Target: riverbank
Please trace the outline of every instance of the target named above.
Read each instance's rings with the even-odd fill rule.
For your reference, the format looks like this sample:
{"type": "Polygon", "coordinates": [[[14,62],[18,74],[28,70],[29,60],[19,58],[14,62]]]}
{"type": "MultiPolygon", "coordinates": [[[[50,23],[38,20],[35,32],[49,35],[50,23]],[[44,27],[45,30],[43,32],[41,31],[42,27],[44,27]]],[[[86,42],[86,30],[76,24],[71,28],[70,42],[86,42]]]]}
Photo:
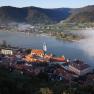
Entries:
{"type": "MultiPolygon", "coordinates": [[[[74,42],[66,41],[58,39],[57,39],[54,37],[48,36],[44,36],[46,35],[41,36],[38,34],[39,35],[33,34],[26,34],[23,32],[2,32],[4,31],[0,32],[0,40],[1,44],[3,40],[4,40],[9,44],[16,47],[23,48],[31,48],[42,49],[42,46],[44,42],[46,42],[48,50],[48,53],[52,52],[53,54],[57,54],[57,56],[65,55],[67,58],[74,59],[76,58],[84,60],[84,61],[92,66],[93,65],[94,65],[93,61],[94,61],[89,55],[89,54],[84,52],[84,49],[80,48],[84,45],[82,44],[80,45],[79,41],[74,42]]],[[[81,39],[80,41],[82,41],[81,39]]]]}
{"type": "Polygon", "coordinates": [[[5,32],[23,32],[29,35],[29,34],[33,34],[45,36],[51,36],[56,38],[57,39],[63,40],[66,41],[78,41],[84,37],[80,36],[79,36],[71,32],[71,34],[69,30],[69,32],[61,31],[63,32],[55,31],[49,31],[51,30],[47,31],[45,31],[39,32],[41,31],[37,32],[27,31],[28,30],[24,31],[20,31],[13,29],[15,30],[11,29],[13,30],[9,29],[11,30],[1,29],[0,32],[4,31],[5,32]]]}

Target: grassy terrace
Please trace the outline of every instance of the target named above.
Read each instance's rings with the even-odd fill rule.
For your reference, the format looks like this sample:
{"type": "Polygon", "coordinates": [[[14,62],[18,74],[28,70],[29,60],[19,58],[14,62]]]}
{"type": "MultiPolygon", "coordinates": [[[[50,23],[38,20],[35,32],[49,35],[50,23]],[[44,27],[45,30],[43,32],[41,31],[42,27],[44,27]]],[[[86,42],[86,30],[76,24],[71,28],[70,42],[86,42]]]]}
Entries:
{"type": "MultiPolygon", "coordinates": [[[[83,36],[81,36],[71,33],[73,32],[68,31],[63,31],[65,30],[60,31],[52,30],[53,31],[47,30],[49,31],[44,30],[44,33],[48,34],[48,35],[56,37],[58,39],[70,41],[77,40],[79,40],[83,38],[83,36]]],[[[76,31],[72,31],[74,32],[76,31]]]]}
{"type": "Polygon", "coordinates": [[[75,40],[80,40],[81,38],[82,37],[72,34],[73,33],[69,34],[60,33],[56,35],[56,38],[66,40],[70,41],[75,40]]]}

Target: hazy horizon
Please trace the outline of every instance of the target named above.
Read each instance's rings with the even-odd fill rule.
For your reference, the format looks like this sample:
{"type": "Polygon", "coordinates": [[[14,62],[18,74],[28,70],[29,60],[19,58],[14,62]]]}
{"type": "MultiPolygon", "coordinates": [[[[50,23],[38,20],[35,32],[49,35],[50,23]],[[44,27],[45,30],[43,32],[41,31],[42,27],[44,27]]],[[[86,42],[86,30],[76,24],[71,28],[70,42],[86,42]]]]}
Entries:
{"type": "Polygon", "coordinates": [[[49,9],[53,9],[66,8],[72,8],[70,9],[74,8],[72,9],[78,8],[82,8],[88,6],[94,6],[92,5],[88,5],[80,7],[74,7],[76,8],[72,7],[60,7],[48,8],[35,6],[26,6],[20,7],[9,5],[5,5],[7,6],[0,6],[1,7],[9,7],[20,8],[33,7],[40,8],[49,9]]]}
{"type": "Polygon", "coordinates": [[[20,7],[18,8],[33,6],[43,8],[79,8],[90,5],[94,5],[94,1],[92,0],[81,0],[83,1],[79,0],[81,1],[72,0],[68,1],[69,0],[59,0],[61,1],[53,0],[44,0],[46,1],[42,0],[0,0],[0,7],[5,6],[20,7]]]}

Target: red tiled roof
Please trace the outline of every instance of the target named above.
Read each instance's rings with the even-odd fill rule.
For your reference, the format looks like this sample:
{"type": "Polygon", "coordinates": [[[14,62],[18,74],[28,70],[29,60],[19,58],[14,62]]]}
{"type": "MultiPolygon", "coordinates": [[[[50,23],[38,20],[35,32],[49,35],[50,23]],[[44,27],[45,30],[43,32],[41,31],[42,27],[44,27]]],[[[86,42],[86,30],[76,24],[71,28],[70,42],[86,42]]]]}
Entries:
{"type": "Polygon", "coordinates": [[[44,54],[44,51],[42,50],[34,49],[30,52],[33,53],[34,53],[38,55],[43,54],[44,54]]]}

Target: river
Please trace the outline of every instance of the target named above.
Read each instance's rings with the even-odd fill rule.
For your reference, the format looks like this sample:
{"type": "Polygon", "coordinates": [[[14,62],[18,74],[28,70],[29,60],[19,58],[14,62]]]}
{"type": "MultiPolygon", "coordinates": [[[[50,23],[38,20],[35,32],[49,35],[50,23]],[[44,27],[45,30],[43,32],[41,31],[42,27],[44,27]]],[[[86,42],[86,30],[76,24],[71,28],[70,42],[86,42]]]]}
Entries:
{"type": "MultiPolygon", "coordinates": [[[[45,35],[30,34],[22,32],[9,32],[1,31],[0,34],[0,42],[2,42],[2,40],[5,40],[7,43],[12,45],[13,46],[18,46],[24,48],[33,48],[42,49],[43,43],[46,42],[48,51],[48,53],[52,53],[58,56],[65,55],[66,58],[74,59],[77,58],[75,59],[80,59],[84,61],[89,64],[89,65],[94,66],[94,64],[93,60],[94,56],[89,53],[91,52],[86,50],[89,46],[87,46],[86,40],[81,40],[77,42],[73,42],[65,41],[54,38],[56,37],[52,37],[45,35]]],[[[90,46],[93,46],[92,49],[93,49],[94,46],[93,45],[90,46]]],[[[90,43],[90,40],[89,41],[90,43]]],[[[94,53],[94,50],[93,51],[94,53]]]]}

